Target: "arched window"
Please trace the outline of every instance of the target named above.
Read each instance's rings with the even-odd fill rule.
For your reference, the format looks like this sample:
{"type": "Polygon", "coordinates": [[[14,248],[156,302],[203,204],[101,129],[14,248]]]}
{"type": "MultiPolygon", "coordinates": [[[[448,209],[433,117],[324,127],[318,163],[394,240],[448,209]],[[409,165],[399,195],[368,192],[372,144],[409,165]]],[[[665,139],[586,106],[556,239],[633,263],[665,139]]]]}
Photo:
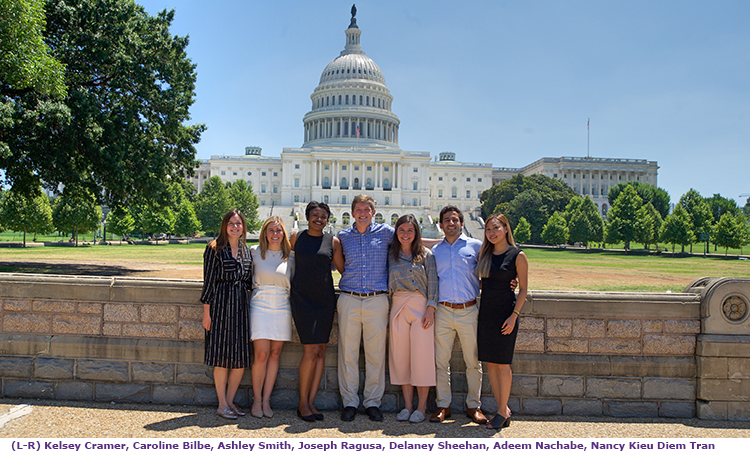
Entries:
{"type": "Polygon", "coordinates": [[[294,195],[294,202],[299,202],[299,195],[294,195]]]}
{"type": "Polygon", "coordinates": [[[323,188],[330,188],[330,184],[329,177],[325,177],[324,179],[323,188]]]}
{"type": "Polygon", "coordinates": [[[327,95],[326,100],[326,106],[329,106],[329,98],[327,95]]]}
{"type": "Polygon", "coordinates": [[[353,185],[353,189],[357,190],[361,189],[360,186],[359,178],[354,178],[353,185]]]}
{"type": "Polygon", "coordinates": [[[371,178],[367,178],[366,183],[366,189],[368,190],[372,190],[373,188],[372,184],[372,180],[371,178]]]}
{"type": "Polygon", "coordinates": [[[366,105],[369,106],[370,104],[370,100],[368,95],[366,98],[366,105]]]}
{"type": "Polygon", "coordinates": [[[359,104],[362,105],[363,105],[363,97],[364,96],[360,95],[359,100],[359,104]]]}
{"type": "Polygon", "coordinates": [[[390,190],[390,183],[388,178],[385,178],[383,182],[383,188],[386,190],[390,190]]]}
{"type": "Polygon", "coordinates": [[[340,94],[338,97],[338,104],[341,105],[342,103],[342,97],[340,94]]]}
{"type": "Polygon", "coordinates": [[[457,198],[457,187],[453,186],[455,187],[452,187],[451,194],[452,198],[457,198]]]}
{"type": "Polygon", "coordinates": [[[347,185],[347,181],[346,177],[342,177],[341,182],[341,189],[348,189],[347,185]]]}
{"type": "Polygon", "coordinates": [[[385,198],[385,204],[383,204],[387,206],[390,205],[390,199],[387,195],[385,198]]]}
{"type": "Polygon", "coordinates": [[[375,217],[374,218],[375,222],[378,223],[382,224],[384,221],[383,215],[380,213],[376,213],[375,217]]]}
{"type": "Polygon", "coordinates": [[[398,214],[394,213],[391,216],[391,225],[395,225],[399,217],[398,214]]]}
{"type": "Polygon", "coordinates": [[[350,220],[350,215],[348,212],[344,212],[342,215],[342,224],[344,225],[348,225],[350,220]]]}
{"type": "Polygon", "coordinates": [[[345,104],[348,105],[349,103],[349,95],[346,95],[345,98],[345,104]]]}

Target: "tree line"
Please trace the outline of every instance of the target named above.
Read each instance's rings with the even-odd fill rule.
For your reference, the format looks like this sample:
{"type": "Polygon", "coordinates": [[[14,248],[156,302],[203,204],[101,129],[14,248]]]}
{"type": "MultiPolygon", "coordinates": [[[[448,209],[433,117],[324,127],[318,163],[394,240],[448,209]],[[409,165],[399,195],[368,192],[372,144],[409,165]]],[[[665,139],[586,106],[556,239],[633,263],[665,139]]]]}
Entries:
{"type": "MultiPolygon", "coordinates": [[[[190,237],[202,232],[212,236],[218,233],[223,215],[232,208],[237,208],[245,214],[249,232],[260,228],[258,216],[258,200],[251,185],[243,180],[223,183],[219,177],[214,176],[207,180],[201,192],[197,193],[193,184],[181,178],[169,185],[166,200],[160,204],[150,199],[128,206],[120,205],[109,211],[104,221],[107,231],[120,236],[139,235],[143,238],[163,234],[190,237]]],[[[96,199],[90,192],[64,192],[56,197],[49,197],[40,190],[37,196],[28,196],[13,190],[4,191],[0,197],[0,228],[24,233],[24,246],[27,234],[44,235],[54,232],[70,233],[77,245],[79,234],[84,234],[98,230],[102,221],[102,208],[96,203],[96,199]]]]}
{"type": "Polygon", "coordinates": [[[742,209],[734,201],[717,194],[704,199],[694,188],[684,194],[670,213],[670,197],[666,191],[655,186],[638,182],[624,182],[610,188],[608,195],[609,209],[605,220],[590,196],[580,197],[567,184],[543,175],[524,176],[520,174],[485,191],[481,197],[483,213],[485,217],[492,213],[505,213],[514,228],[514,236],[521,243],[529,242],[555,245],[581,243],[587,246],[592,243],[605,244],[624,243],[626,250],[631,248],[631,243],[641,243],[646,250],[660,242],[671,244],[673,253],[677,244],[681,246],[681,251],[697,242],[705,242],[706,252],[712,242],[716,248],[740,248],[750,242],[750,197],[742,209]]]}

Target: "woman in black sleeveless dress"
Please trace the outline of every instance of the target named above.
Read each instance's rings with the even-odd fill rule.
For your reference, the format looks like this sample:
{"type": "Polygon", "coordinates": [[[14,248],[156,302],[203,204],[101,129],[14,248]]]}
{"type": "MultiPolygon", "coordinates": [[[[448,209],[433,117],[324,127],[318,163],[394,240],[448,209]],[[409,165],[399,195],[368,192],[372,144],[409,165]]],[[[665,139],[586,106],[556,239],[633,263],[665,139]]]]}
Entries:
{"type": "Polygon", "coordinates": [[[295,256],[297,273],[292,277],[290,297],[292,316],[304,350],[299,369],[299,383],[300,397],[297,414],[303,421],[323,420],[323,416],[314,406],[315,397],[323,374],[325,350],[331,331],[336,305],[331,268],[332,264],[342,273],[344,261],[341,245],[338,238],[323,232],[331,213],[327,203],[311,201],[306,208],[306,217],[308,221],[308,230],[293,234],[291,241],[295,256]]]}
{"type": "Polygon", "coordinates": [[[518,329],[517,319],[526,298],[528,286],[528,262],[525,254],[515,246],[510,226],[506,217],[501,214],[493,214],[486,220],[484,240],[480,252],[477,265],[477,273],[481,279],[481,302],[478,318],[477,336],[478,358],[486,364],[493,393],[498,406],[498,411],[494,418],[486,424],[488,428],[498,429],[510,425],[510,410],[507,405],[510,393],[512,374],[510,366],[513,356],[518,329]],[[518,298],[511,288],[511,281],[518,276],[518,298]]]}
{"type": "Polygon", "coordinates": [[[232,210],[224,216],[218,237],[209,243],[204,253],[204,279],[202,293],[200,299],[203,304],[204,312],[202,324],[205,329],[205,341],[204,364],[214,367],[213,373],[219,406],[216,413],[220,416],[231,420],[244,413],[233,401],[246,367],[251,365],[249,306],[248,290],[252,285],[252,261],[249,249],[245,243],[246,223],[243,214],[238,210],[232,210]]]}

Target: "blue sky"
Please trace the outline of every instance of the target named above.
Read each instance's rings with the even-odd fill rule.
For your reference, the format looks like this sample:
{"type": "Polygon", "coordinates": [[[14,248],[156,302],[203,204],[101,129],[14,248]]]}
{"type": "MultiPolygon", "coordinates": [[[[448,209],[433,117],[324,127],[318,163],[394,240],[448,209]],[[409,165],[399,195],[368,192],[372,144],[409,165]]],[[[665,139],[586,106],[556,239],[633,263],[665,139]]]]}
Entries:
{"type": "MultiPolygon", "coordinates": [[[[357,2],[362,49],[380,66],[393,97],[393,112],[400,117],[399,146],[406,151],[455,152],[459,161],[488,162],[504,167],[521,167],[543,157],[587,156],[586,121],[590,118],[590,156],[656,160],[659,165],[658,185],[669,192],[673,202],[692,187],[706,197],[716,193],[746,203],[739,195],[750,191],[750,1],[489,1],[481,2],[377,0],[357,2]]],[[[151,15],[167,7],[177,10],[172,33],[191,36],[187,54],[198,66],[197,100],[191,111],[194,121],[208,125],[198,149],[198,157],[244,154],[244,146],[259,145],[266,156],[279,156],[283,147],[300,147],[303,139],[302,117],[311,107],[310,97],[324,68],[344,48],[352,1],[254,1],[140,0],[151,15]]]]}

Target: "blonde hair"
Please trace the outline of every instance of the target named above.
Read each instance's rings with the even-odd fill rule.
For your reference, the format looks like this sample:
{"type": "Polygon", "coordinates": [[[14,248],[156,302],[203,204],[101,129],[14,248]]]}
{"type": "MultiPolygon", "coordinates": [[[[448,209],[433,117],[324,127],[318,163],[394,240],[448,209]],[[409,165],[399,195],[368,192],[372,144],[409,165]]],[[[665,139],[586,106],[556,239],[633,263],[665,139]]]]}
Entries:
{"type": "Polygon", "coordinates": [[[269,246],[267,236],[267,232],[270,225],[274,223],[278,223],[283,231],[283,238],[281,244],[281,249],[284,260],[287,260],[291,251],[291,245],[286,227],[282,219],[278,216],[271,216],[264,221],[259,237],[259,244],[261,259],[265,261],[265,256],[269,246]]]}
{"type": "Polygon", "coordinates": [[[476,274],[481,278],[485,278],[489,277],[494,246],[488,239],[486,233],[486,229],[490,222],[496,220],[503,224],[507,228],[506,237],[507,243],[511,246],[515,246],[514,240],[509,222],[506,216],[502,214],[491,214],[485,222],[485,232],[476,267],[476,274]]]}

